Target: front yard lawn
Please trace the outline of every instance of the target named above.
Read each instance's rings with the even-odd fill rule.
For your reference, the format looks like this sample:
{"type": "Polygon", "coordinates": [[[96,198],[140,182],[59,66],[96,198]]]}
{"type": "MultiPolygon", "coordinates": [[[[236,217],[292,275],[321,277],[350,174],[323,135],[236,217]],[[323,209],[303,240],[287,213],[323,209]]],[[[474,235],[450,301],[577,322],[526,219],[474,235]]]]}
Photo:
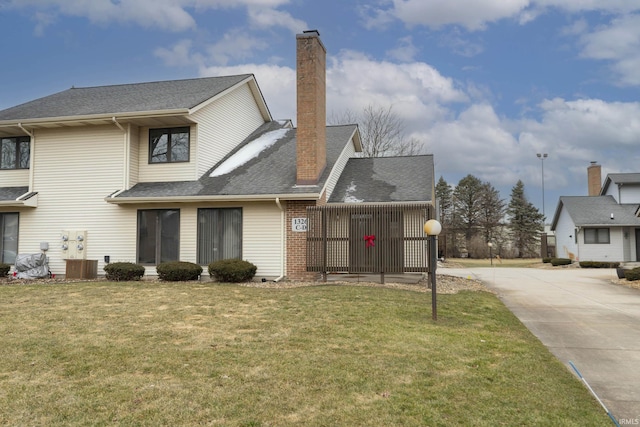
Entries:
{"type": "Polygon", "coordinates": [[[208,283],[82,282],[65,284],[0,285],[0,425],[84,426],[117,425],[174,426],[216,425],[231,426],[516,426],[567,426],[608,425],[609,419],[583,385],[489,292],[468,292],[438,296],[438,322],[431,321],[430,294],[394,289],[334,285],[286,289],[265,289],[208,283]]]}

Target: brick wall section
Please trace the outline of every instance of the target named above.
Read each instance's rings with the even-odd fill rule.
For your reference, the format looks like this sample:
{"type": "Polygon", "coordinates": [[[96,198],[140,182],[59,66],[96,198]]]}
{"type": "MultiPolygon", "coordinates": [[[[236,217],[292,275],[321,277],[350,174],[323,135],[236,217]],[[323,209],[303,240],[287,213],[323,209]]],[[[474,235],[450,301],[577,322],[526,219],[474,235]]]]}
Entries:
{"type": "Polygon", "coordinates": [[[313,31],[297,35],[297,144],[296,148],[297,162],[297,184],[302,185],[316,184],[326,165],[326,51],[317,32],[313,31]]]}
{"type": "Polygon", "coordinates": [[[306,242],[307,232],[296,232],[292,231],[291,223],[293,218],[307,218],[306,210],[307,206],[316,206],[316,201],[287,201],[286,216],[286,275],[287,279],[296,280],[307,280],[312,279],[314,280],[318,277],[316,273],[306,271],[306,242]]]}
{"type": "Polygon", "coordinates": [[[291,223],[293,218],[307,218],[306,208],[309,206],[321,206],[326,204],[326,198],[324,194],[321,199],[316,201],[288,201],[286,207],[286,271],[286,278],[292,280],[318,280],[322,276],[315,272],[306,272],[306,244],[307,232],[296,232],[292,231],[291,223]]]}

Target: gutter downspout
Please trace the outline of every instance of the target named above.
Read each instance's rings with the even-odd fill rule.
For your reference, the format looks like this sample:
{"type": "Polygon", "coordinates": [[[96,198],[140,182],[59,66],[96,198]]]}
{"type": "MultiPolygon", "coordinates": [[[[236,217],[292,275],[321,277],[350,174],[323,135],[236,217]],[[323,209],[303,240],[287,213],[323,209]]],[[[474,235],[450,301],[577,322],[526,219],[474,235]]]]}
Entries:
{"type": "Polygon", "coordinates": [[[124,149],[124,161],[123,180],[122,189],[111,196],[112,198],[127,190],[128,189],[130,166],[130,161],[129,157],[130,145],[129,132],[117,121],[116,116],[112,117],[112,121],[124,134],[124,139],[123,143],[124,149]]]}
{"type": "Polygon", "coordinates": [[[33,163],[35,158],[35,134],[31,131],[27,130],[22,124],[23,123],[18,123],[18,127],[30,137],[30,151],[29,155],[30,159],[29,172],[29,192],[33,192],[34,182],[34,172],[35,168],[33,163]]]}
{"type": "Polygon", "coordinates": [[[285,212],[280,202],[280,198],[276,196],[275,202],[277,206],[281,212],[281,228],[282,232],[281,239],[281,275],[273,281],[278,282],[284,278],[285,274],[285,245],[286,241],[285,234],[286,236],[285,223],[285,212]]]}

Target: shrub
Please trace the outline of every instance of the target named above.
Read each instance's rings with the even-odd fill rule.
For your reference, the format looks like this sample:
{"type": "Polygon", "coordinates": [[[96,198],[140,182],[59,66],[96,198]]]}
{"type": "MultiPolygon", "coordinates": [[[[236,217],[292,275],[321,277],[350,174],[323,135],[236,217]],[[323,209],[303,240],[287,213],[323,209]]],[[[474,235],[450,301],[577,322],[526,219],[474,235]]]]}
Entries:
{"type": "Polygon", "coordinates": [[[257,268],[255,265],[247,261],[236,259],[226,259],[213,262],[208,266],[208,271],[211,277],[215,277],[217,281],[235,283],[247,281],[251,280],[255,275],[257,268]]]}
{"type": "Polygon", "coordinates": [[[624,270],[624,274],[625,278],[629,281],[635,281],[640,280],[640,267],[636,267],[636,268],[624,270]]]}
{"type": "Polygon", "coordinates": [[[592,261],[580,261],[579,263],[580,267],[585,268],[615,268],[619,267],[620,263],[618,262],[614,262],[592,261]]]}
{"type": "Polygon", "coordinates": [[[552,258],[550,257],[544,257],[543,259],[542,257],[542,262],[545,263],[550,263],[552,258]]]}
{"type": "Polygon", "coordinates": [[[192,262],[176,261],[171,262],[160,263],[156,268],[159,278],[164,281],[182,281],[197,280],[201,274],[203,270],[201,266],[192,262]]]}
{"type": "Polygon", "coordinates": [[[568,258],[552,258],[550,261],[550,263],[554,266],[568,265],[572,263],[572,260],[568,258]]]}
{"type": "Polygon", "coordinates": [[[129,262],[116,262],[105,265],[103,269],[106,273],[106,279],[113,281],[139,281],[144,275],[145,269],[142,265],[129,262]]]}
{"type": "Polygon", "coordinates": [[[0,277],[6,277],[8,274],[11,268],[11,265],[3,263],[0,263],[0,277]]]}

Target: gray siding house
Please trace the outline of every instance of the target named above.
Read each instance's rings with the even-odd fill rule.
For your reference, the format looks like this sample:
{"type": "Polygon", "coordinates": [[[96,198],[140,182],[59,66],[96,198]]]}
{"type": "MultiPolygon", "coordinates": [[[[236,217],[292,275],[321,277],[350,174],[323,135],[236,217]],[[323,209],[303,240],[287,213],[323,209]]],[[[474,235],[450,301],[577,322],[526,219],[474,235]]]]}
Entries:
{"type": "Polygon", "coordinates": [[[608,174],[601,187],[600,166],[594,163],[588,168],[589,196],[561,196],[550,229],[555,232],[557,256],[569,258],[578,261],[633,262],[640,261],[640,173],[608,174]]]}

